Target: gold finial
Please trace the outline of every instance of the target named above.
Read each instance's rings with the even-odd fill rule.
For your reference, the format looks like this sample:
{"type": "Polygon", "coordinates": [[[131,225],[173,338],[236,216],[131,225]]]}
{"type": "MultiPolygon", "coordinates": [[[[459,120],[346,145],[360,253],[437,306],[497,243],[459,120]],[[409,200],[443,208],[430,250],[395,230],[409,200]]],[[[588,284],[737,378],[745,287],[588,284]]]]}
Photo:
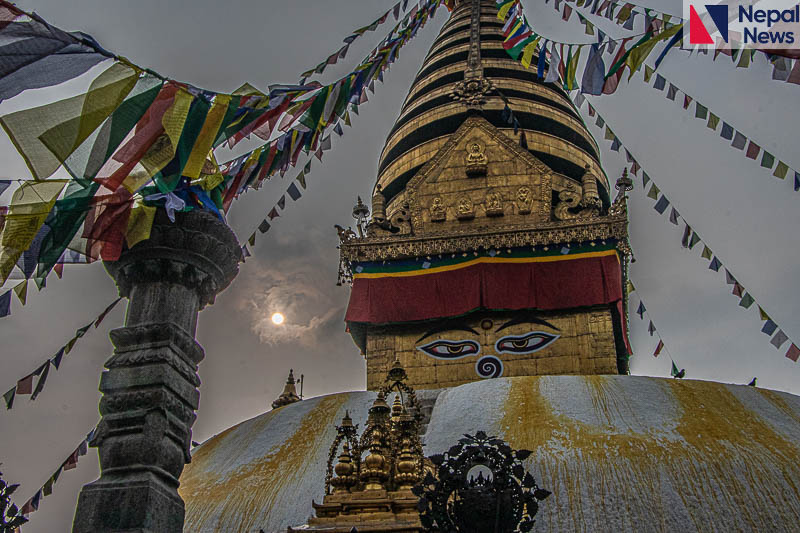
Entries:
{"type": "Polygon", "coordinates": [[[296,381],[293,375],[293,370],[291,368],[283,391],[279,397],[272,403],[272,408],[274,409],[300,401],[302,399],[297,395],[296,386],[295,388],[296,381]]]}

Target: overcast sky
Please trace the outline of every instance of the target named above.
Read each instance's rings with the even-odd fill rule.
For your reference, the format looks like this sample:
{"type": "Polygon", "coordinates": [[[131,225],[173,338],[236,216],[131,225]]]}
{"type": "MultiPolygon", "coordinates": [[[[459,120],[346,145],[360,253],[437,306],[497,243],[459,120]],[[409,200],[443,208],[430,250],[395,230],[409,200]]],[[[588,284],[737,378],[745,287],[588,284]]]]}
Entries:
{"type": "MultiPolygon", "coordinates": [[[[343,317],[349,290],[336,285],[337,259],[335,223],[349,225],[355,197],[370,198],[380,150],[421,60],[447,16],[443,10],[408,46],[345,133],[308,176],[308,189],[298,202],[291,202],[266,236],[261,236],[234,284],[200,315],[198,337],[207,354],[201,366],[201,404],[194,438],[200,442],[228,427],[268,410],[281,389],[290,367],[306,376],[305,394],[310,396],[365,388],[365,363],[344,330],[343,317]],[[287,315],[283,327],[273,326],[268,317],[277,310],[287,315]]],[[[639,74],[614,95],[590,99],[641,164],[722,261],[793,340],[800,341],[800,267],[797,260],[800,243],[800,195],[728,145],[689,112],[645,84],[639,74]]],[[[290,83],[335,50],[351,30],[370,22],[393,5],[393,1],[355,0],[289,2],[184,0],[25,0],[18,3],[64,29],[86,31],[107,48],[170,77],[213,90],[230,91],[247,81],[264,90],[270,83],[290,83]]],[[[631,319],[632,373],[667,377],[672,356],[690,378],[743,383],[758,375],[759,386],[799,393],[800,368],[772,346],[761,332],[756,306],[743,311],[721,273],[709,271],[699,246],[690,252],[680,248],[682,230],[655,213],[638,180],[630,202],[632,243],[637,259],[630,272],[637,289],[630,302],[634,310],[642,297],[668,349],[657,359],[651,355],[657,342],[634,313],[631,319]]],[[[49,378],[45,392],[33,403],[20,396],[13,411],[0,411],[0,460],[6,480],[20,482],[19,505],[37,490],[98,420],[98,377],[112,349],[107,331],[124,323],[121,304],[98,330],[91,330],[49,378]]],[[[761,57],[748,70],[736,70],[724,56],[716,61],[675,50],[662,65],[659,72],[789,164],[800,169],[797,136],[799,87],[770,80],[771,69],[761,57]]],[[[66,266],[63,281],[51,276],[44,292],[30,291],[25,309],[15,299],[13,316],[0,320],[0,394],[44,361],[116,297],[116,288],[100,264],[66,266]]],[[[74,470],[65,473],[24,532],[69,531],[79,486],[98,477],[94,450],[74,470]]],[[[228,220],[243,243],[289,185],[291,174],[273,177],[262,190],[249,192],[235,203],[228,220]]],[[[542,35],[570,42],[589,42],[575,16],[565,26],[550,5],[524,0],[528,18],[542,35]]],[[[82,78],[53,89],[28,92],[0,105],[0,114],[77,94],[103,69],[101,65],[82,78]]],[[[389,25],[363,38],[322,82],[349,71],[388,32],[389,25]]],[[[4,177],[25,178],[31,176],[5,136],[0,141],[4,177]]],[[[613,183],[625,162],[588,120],[603,149],[603,165],[613,183]]],[[[643,4],[680,15],[680,0],[640,0],[643,4]]],[[[601,20],[598,25],[612,35],[623,35],[625,30],[601,20]]],[[[219,156],[222,162],[256,145],[243,146],[219,156]]],[[[11,191],[5,192],[0,204],[9,204],[11,191]]]]}

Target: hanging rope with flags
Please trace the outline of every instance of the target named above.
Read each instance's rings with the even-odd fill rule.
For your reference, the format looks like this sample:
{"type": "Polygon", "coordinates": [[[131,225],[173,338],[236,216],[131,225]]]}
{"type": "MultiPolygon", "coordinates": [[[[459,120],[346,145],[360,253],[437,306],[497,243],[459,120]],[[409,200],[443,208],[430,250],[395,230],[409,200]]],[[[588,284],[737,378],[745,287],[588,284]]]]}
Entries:
{"type": "MultiPolygon", "coordinates": [[[[724,269],[726,283],[733,286],[732,294],[739,298],[739,306],[745,309],[749,309],[755,304],[759,312],[759,317],[762,322],[761,332],[770,337],[770,342],[778,351],[789,341],[788,348],[784,356],[795,362],[800,358],[800,349],[787,335],[756,300],[732,274],[719,258],[705,242],[694,228],[678,211],[674,203],[665,195],[621,141],[598,112],[595,107],[591,113],[597,116],[596,126],[601,128],[605,127],[605,140],[612,141],[611,150],[619,153],[621,148],[625,150],[626,159],[630,166],[631,173],[638,176],[641,171],[643,191],[647,190],[646,196],[655,201],[654,210],[660,215],[664,215],[670,207],[668,220],[677,227],[682,219],[684,226],[682,244],[684,248],[691,250],[702,243],[702,250],[701,257],[709,261],[708,269],[717,273],[724,269]]],[[[577,101],[575,106],[580,107],[577,101]]]]}

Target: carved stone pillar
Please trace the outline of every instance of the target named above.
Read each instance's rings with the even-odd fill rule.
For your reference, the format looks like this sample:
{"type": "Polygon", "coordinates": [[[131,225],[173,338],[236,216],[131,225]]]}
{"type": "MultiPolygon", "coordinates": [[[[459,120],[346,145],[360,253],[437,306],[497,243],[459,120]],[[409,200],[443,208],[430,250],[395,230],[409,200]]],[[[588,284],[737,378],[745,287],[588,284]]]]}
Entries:
{"type": "Polygon", "coordinates": [[[159,209],[149,239],[124,252],[118,261],[104,263],[117,285],[121,296],[129,298],[125,326],[110,332],[115,354],[106,362],[100,383],[102,419],[91,445],[98,448],[101,470],[100,479],[84,486],[80,494],[73,526],[75,533],[126,531],[141,533],[177,533],[183,530],[184,504],[177,491],[184,464],[190,461],[191,431],[199,401],[197,366],[204,356],[203,348],[194,340],[198,311],[214,301],[216,295],[229,285],[238,272],[241,250],[234,234],[225,224],[209,213],[198,211],[177,214],[176,223],[171,223],[163,210],[159,209]]]}

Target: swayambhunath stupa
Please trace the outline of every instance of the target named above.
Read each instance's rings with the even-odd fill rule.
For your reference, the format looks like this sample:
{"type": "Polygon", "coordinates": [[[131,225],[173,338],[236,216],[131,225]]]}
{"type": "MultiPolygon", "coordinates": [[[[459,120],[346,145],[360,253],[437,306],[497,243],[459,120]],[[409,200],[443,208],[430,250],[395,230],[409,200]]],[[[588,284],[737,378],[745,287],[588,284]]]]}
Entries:
{"type": "MultiPolygon", "coordinates": [[[[519,0],[404,0],[346,39],[344,46],[293,85],[272,86],[267,94],[248,84],[232,94],[215,93],[174,82],[105,51],[88,34],[65,32],[0,0],[0,48],[55,42],[87,64],[50,72],[56,81],[26,80],[24,61],[7,49],[17,67],[0,68],[0,96],[64,81],[74,72],[112,57],[117,61],[81,97],[3,116],[0,121],[36,178],[19,186],[5,215],[0,266],[5,280],[16,267],[38,284],[74,256],[100,260],[128,305],[124,325],[110,332],[114,350],[100,378],[100,422],[42,488],[9,516],[32,517],[61,475],[92,447],[99,452],[100,476],[81,488],[70,529],[74,532],[301,532],[360,533],[582,531],[791,532],[800,529],[800,396],[755,386],[689,379],[673,359],[671,378],[631,375],[631,321],[648,310],[631,302],[630,190],[644,185],[658,212],[678,225],[679,214],[627,149],[628,164],[613,176],[601,162],[601,149],[581,113],[587,95],[613,94],[621,80],[638,72],[662,91],[668,82],[655,70],[668,52],[690,38],[688,22],[636,4],[606,0],[564,0],[535,4],[579,20],[598,44],[572,45],[548,40],[530,26],[519,0]],[[338,290],[348,294],[343,327],[364,362],[366,389],[305,397],[303,388],[313,369],[264,376],[283,391],[262,404],[263,412],[197,444],[191,438],[200,400],[198,314],[232,284],[256,241],[256,230],[243,246],[224,219],[239,194],[296,165],[301,154],[322,156],[331,147],[329,131],[340,133],[401,49],[439,10],[448,16],[417,72],[378,159],[371,197],[357,197],[351,217],[329,230],[338,240],[338,290]],[[357,69],[329,86],[309,80],[344,57],[351,43],[393,18],[398,24],[357,69]],[[228,162],[218,163],[214,148],[235,144],[252,134],[268,143],[228,162]],[[597,15],[629,30],[645,25],[637,36],[613,40],[589,21],[597,15]],[[46,179],[63,164],[71,180],[46,179]],[[654,49],[659,54],[654,67],[644,62],[654,49]]],[[[97,326],[118,300],[43,366],[4,395],[8,410],[24,395],[39,396],[49,373],[93,324],[97,326]]],[[[751,141],[724,121],[721,136],[782,179],[800,174],[751,141]]],[[[782,81],[800,83],[800,51],[727,48],[725,56],[766,54],[782,81]]],[[[800,349],[758,304],[768,341],[795,363],[800,349]]],[[[726,273],[745,310],[756,302],[706,246],[709,270],[726,273]]],[[[720,118],[685,94],[683,107],[717,127],[720,118]]],[[[260,240],[285,207],[285,194],[258,227],[260,240]]],[[[692,23],[715,27],[718,12],[710,5],[701,18],[691,6],[692,23]]],[[[306,185],[303,172],[285,191],[296,202],[306,185]]],[[[684,248],[705,244],[687,222],[684,248]]],[[[605,138],[617,152],[622,143],[608,127],[605,138]]],[[[57,64],[56,51],[35,52],[57,64]]],[[[291,317],[275,312],[275,328],[291,317]]],[[[660,334],[654,357],[666,348],[660,334]]]]}

